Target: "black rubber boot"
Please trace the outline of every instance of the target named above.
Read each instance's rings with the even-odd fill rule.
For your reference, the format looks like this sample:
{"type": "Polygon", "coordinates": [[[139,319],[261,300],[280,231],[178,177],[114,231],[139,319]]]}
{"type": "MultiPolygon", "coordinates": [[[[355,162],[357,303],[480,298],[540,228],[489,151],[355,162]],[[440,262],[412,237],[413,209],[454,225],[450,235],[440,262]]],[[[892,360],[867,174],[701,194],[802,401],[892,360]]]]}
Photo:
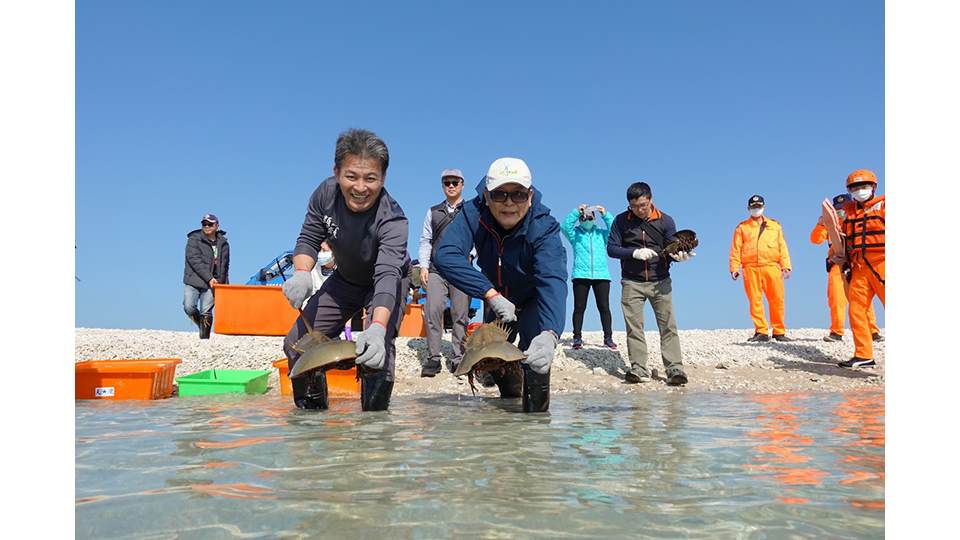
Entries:
{"type": "Polygon", "coordinates": [[[361,407],[363,411],[382,411],[388,409],[394,383],[387,380],[387,372],[384,370],[375,370],[365,369],[360,367],[361,372],[360,376],[361,384],[361,407]]]}
{"type": "Polygon", "coordinates": [[[501,398],[517,398],[523,396],[523,377],[520,372],[510,371],[503,373],[499,370],[490,373],[491,378],[500,391],[501,398]]]}
{"type": "Polygon", "coordinates": [[[328,409],[328,391],[326,375],[322,370],[318,369],[301,377],[295,378],[291,380],[295,405],[299,408],[304,409],[318,409],[323,410],[328,409]]]}
{"type": "Polygon", "coordinates": [[[201,322],[199,331],[199,335],[200,339],[209,339],[211,331],[212,325],[212,317],[208,315],[202,315],[201,318],[201,322]]]}
{"type": "Polygon", "coordinates": [[[190,315],[188,316],[193,323],[197,326],[198,330],[202,330],[202,319],[198,312],[197,314],[190,315]]]}
{"type": "Polygon", "coordinates": [[[536,412],[547,412],[549,408],[550,396],[550,374],[549,370],[546,374],[538,374],[527,366],[523,365],[523,391],[522,400],[523,412],[527,413],[536,412]]]}

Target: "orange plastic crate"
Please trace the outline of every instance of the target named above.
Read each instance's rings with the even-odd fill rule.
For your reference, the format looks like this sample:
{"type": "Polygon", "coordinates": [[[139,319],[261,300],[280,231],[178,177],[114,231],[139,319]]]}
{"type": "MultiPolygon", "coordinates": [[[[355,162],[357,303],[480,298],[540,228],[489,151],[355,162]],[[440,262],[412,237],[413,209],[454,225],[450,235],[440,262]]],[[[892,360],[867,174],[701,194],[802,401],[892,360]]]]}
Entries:
{"type": "Polygon", "coordinates": [[[75,399],[138,400],[163,399],[172,396],[176,366],[182,362],[176,357],[169,359],[148,359],[94,360],[75,363],[75,399]]]}
{"type": "Polygon", "coordinates": [[[284,295],[280,286],[238,285],[227,285],[215,284],[214,289],[215,298],[213,331],[218,334],[243,335],[286,336],[298,315],[298,311],[291,307],[284,295]]]}
{"type": "Polygon", "coordinates": [[[406,305],[404,309],[404,316],[401,322],[398,334],[401,337],[426,337],[426,326],[423,317],[423,304],[416,304],[412,303],[406,305]]]}
{"type": "MultiPolygon", "coordinates": [[[[349,370],[330,370],[326,372],[328,387],[328,395],[340,397],[352,397],[359,396],[360,390],[360,384],[356,377],[356,367],[349,370]]],[[[286,358],[282,358],[272,363],[279,373],[281,395],[288,396],[292,395],[292,384],[288,375],[288,362],[286,358]]]]}

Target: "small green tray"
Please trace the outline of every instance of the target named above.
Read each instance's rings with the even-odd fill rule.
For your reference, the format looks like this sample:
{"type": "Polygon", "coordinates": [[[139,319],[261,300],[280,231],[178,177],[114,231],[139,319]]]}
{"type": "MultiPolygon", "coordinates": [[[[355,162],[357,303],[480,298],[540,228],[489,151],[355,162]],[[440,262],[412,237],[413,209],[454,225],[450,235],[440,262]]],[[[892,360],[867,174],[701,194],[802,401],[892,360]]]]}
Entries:
{"type": "Polygon", "coordinates": [[[185,376],[176,379],[179,386],[178,396],[193,396],[231,393],[262,394],[266,392],[270,370],[207,370],[185,376]]]}

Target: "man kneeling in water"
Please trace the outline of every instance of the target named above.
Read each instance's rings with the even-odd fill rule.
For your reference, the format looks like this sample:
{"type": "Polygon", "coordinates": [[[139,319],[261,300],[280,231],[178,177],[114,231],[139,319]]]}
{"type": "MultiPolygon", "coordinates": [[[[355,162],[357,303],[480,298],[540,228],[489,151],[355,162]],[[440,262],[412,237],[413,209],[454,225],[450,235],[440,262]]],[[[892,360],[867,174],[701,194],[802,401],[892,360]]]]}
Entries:
{"type": "Polygon", "coordinates": [[[447,228],[437,249],[434,263],[440,275],[455,287],[473,297],[484,298],[488,308],[484,310],[486,323],[498,318],[505,323],[515,323],[509,339],[513,340],[519,332],[519,347],[527,356],[522,365],[522,381],[515,376],[493,376],[502,397],[523,397],[523,412],[546,412],[549,407],[550,368],[564,323],[567,288],[566,253],[561,243],[559,224],[541,202],[542,194],[532,186],[532,177],[525,161],[515,158],[500,158],[491,165],[485,178],[477,187],[478,196],[465,203],[461,212],[447,228]],[[475,246],[480,272],[468,262],[468,255],[475,246]]]}
{"type": "MultiPolygon", "coordinates": [[[[387,410],[393,386],[395,358],[395,340],[402,316],[402,305],[408,288],[410,259],[407,253],[408,222],[401,208],[383,187],[389,159],[387,147],[374,133],[363,130],[349,130],[338,137],[335,151],[334,176],[323,181],[310,197],[305,218],[294,251],[295,275],[283,284],[283,292],[292,306],[297,310],[310,298],[283,343],[291,375],[301,354],[293,347],[308,331],[304,319],[308,320],[313,330],[333,339],[342,332],[346,322],[366,307],[368,315],[366,326],[356,342],[356,363],[360,372],[362,410],[387,410]],[[334,272],[313,295],[311,272],[316,263],[318,252],[325,241],[337,262],[334,272]]],[[[291,378],[294,402],[298,408],[327,409],[326,374],[318,368],[302,377],[291,378]]]]}

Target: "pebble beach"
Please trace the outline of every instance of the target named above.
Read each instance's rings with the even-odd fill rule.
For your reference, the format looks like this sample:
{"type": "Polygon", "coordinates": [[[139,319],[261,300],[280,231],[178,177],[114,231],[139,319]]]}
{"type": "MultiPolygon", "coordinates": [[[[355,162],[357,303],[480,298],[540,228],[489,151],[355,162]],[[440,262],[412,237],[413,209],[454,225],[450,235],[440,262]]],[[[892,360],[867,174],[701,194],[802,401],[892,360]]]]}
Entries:
{"type": "MultiPolygon", "coordinates": [[[[577,350],[571,348],[572,334],[564,333],[553,364],[551,378],[552,393],[690,392],[749,393],[837,392],[861,389],[883,390],[884,385],[885,346],[883,342],[873,344],[877,367],[852,370],[840,368],[835,364],[852,356],[852,337],[848,332],[842,342],[824,342],[825,329],[793,329],[787,334],[796,340],[790,343],[747,343],[752,329],[680,330],[684,366],[690,382],[682,387],[669,387],[664,383],[657,331],[646,332],[649,354],[648,367],[652,369],[654,380],[643,384],[629,384],[624,381],[627,358],[625,332],[614,332],[614,340],[620,349],[612,350],[603,346],[601,332],[584,332],[584,348],[577,350]]],[[[75,361],[135,358],[179,358],[183,361],[177,368],[176,377],[211,369],[270,369],[269,393],[279,393],[278,373],[271,363],[283,357],[281,337],[231,336],[213,334],[209,340],[199,340],[195,332],[77,328],[75,332],[75,361]]],[[[472,394],[466,377],[456,378],[445,370],[433,378],[420,378],[421,363],[427,358],[426,338],[396,338],[397,365],[394,395],[435,394],[472,394]]],[[[485,388],[476,384],[477,395],[493,397],[498,395],[496,388],[485,388]]],[[[445,357],[453,355],[447,332],[443,350],[445,357]]]]}

